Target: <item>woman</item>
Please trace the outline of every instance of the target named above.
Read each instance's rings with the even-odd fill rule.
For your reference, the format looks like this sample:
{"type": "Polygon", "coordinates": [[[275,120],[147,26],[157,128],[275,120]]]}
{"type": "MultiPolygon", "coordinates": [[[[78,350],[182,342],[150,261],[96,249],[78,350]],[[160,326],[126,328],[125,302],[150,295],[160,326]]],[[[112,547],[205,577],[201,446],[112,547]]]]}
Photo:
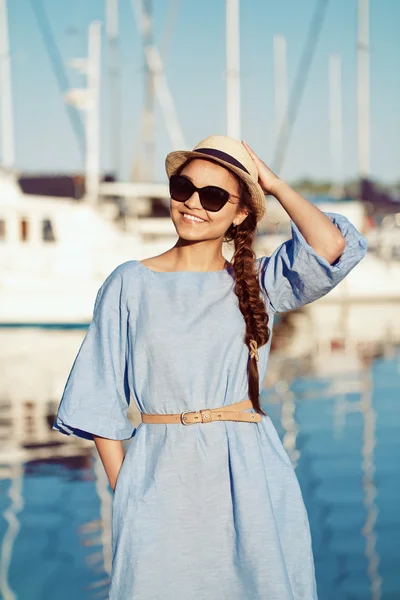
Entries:
{"type": "Polygon", "coordinates": [[[114,493],[113,504],[111,600],[312,600],[317,597],[308,521],[295,473],[270,419],[260,407],[259,389],[266,373],[274,314],[296,309],[323,296],[339,283],[365,255],[367,242],[344,216],[321,212],[271,172],[248,145],[224,136],[213,136],[202,141],[190,152],[172,152],[165,159],[171,194],[170,213],[179,237],[175,246],[163,254],[141,261],[133,260],[118,266],[99,289],[91,325],[80,349],[67,382],[54,427],[63,433],[94,439],[114,493]],[[255,259],[253,245],[257,223],[265,212],[265,194],[273,194],[291,217],[292,239],[282,244],[271,256],[255,259]],[[131,396],[142,414],[142,422],[135,430],[126,415],[131,396]],[[223,240],[233,240],[235,249],[231,264],[222,255],[223,240]],[[125,457],[121,440],[133,438],[125,457]]]}

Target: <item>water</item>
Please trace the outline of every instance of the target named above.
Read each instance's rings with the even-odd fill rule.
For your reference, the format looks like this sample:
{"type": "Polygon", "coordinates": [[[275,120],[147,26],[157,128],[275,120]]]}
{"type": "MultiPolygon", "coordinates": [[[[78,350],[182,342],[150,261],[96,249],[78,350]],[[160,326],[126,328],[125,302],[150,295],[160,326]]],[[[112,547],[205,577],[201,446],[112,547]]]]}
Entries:
{"type": "MultiPolygon", "coordinates": [[[[340,338],[324,343],[306,338],[299,319],[282,319],[274,340],[274,350],[263,394],[263,407],[270,415],[295,466],[308,510],[313,539],[319,595],[320,600],[400,600],[399,551],[397,547],[400,531],[400,438],[399,434],[400,348],[392,338],[389,345],[383,340],[361,344],[341,344],[340,338]],[[309,348],[296,346],[296,333],[310,344],[309,348]]],[[[0,330],[0,477],[0,597],[4,600],[68,600],[72,597],[82,600],[106,598],[111,564],[110,545],[111,494],[104,471],[91,442],[69,438],[50,429],[66,377],[84,331],[0,330]]]]}
{"type": "Polygon", "coordinates": [[[269,407],[276,426],[294,463],[308,511],[312,533],[319,593],[321,600],[398,600],[400,596],[399,553],[397,542],[400,531],[400,464],[400,438],[398,432],[400,417],[400,348],[395,348],[392,356],[375,358],[360,371],[352,371],[343,376],[327,379],[312,377],[297,378],[290,385],[274,391],[281,403],[269,407]]]}

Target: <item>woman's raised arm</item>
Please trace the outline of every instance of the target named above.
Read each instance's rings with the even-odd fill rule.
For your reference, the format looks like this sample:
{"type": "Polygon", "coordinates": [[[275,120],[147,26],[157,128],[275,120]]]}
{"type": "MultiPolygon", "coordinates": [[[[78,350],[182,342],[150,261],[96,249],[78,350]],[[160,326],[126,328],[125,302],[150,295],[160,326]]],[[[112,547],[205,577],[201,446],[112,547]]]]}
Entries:
{"type": "Polygon", "coordinates": [[[346,240],[339,230],[323,212],[299,194],[272,172],[247,144],[243,141],[243,144],[249,152],[257,167],[259,175],[259,183],[264,192],[274,196],[280,203],[303,236],[306,241],[315,251],[321,257],[325,258],[329,264],[333,264],[343,252],[346,244],[346,240]]]}

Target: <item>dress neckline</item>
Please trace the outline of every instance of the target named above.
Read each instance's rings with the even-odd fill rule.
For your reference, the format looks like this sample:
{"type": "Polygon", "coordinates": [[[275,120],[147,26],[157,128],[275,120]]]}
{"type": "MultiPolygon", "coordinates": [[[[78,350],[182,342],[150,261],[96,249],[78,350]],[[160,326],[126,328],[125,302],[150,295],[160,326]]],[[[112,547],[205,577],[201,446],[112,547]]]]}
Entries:
{"type": "Polygon", "coordinates": [[[137,261],[139,266],[143,269],[157,275],[178,275],[182,274],[201,275],[208,275],[223,274],[225,273],[230,274],[232,267],[229,263],[229,266],[222,269],[211,271],[192,271],[188,270],[184,271],[185,270],[173,271],[157,271],[150,268],[145,265],[139,260],[137,261]]]}

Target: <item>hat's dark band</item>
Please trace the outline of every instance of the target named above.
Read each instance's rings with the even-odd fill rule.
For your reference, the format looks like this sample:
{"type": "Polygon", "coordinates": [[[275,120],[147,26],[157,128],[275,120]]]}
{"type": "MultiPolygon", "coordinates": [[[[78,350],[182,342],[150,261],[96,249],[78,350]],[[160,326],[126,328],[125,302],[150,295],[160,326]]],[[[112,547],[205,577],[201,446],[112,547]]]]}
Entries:
{"type": "Polygon", "coordinates": [[[200,152],[220,159],[231,164],[232,165],[243,170],[250,175],[249,171],[238,161],[230,155],[222,151],[216,149],[204,148],[199,148],[193,151],[200,152]]]}

